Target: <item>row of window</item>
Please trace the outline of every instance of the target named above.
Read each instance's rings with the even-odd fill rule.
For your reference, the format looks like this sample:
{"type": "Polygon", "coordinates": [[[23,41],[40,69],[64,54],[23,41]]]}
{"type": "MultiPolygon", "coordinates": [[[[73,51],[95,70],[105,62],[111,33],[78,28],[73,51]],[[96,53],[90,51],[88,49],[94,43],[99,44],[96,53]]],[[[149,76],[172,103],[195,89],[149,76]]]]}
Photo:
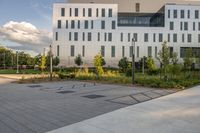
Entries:
{"type": "MultiPolygon", "coordinates": [[[[94,41],[92,36],[92,32],[86,32],[88,33],[82,32],[83,33],[75,32],[69,32],[69,41],[94,41]],[[81,36],[82,34],[82,38],[81,40],[81,36]]],[[[104,41],[112,42],[113,40],[113,34],[111,33],[102,33],[98,32],[97,35],[97,41],[101,41],[102,40],[101,37],[102,37],[101,35],[103,34],[104,41]]],[[[186,42],[191,43],[192,41],[192,34],[181,34],[181,41],[182,43],[186,42]],[[187,39],[187,40],[185,39],[186,37],[187,39]]],[[[174,34],[167,34],[167,40],[168,42],[172,42],[177,43],[178,41],[178,36],[175,32],[174,34]]],[[[162,42],[164,41],[162,33],[156,34],[154,32],[152,40],[154,42],[162,42]]],[[[129,32],[128,34],[128,38],[127,42],[131,42],[134,37],[134,41],[137,42],[138,40],[138,35],[137,33],[133,33],[132,36],[129,32]]],[[[149,42],[149,35],[148,33],[144,33],[144,42],[149,42]]],[[[56,32],[55,35],[55,39],[57,42],[59,38],[58,36],[58,32],[56,32]]],[[[125,34],[121,33],[121,42],[124,42],[124,35],[125,34]]],[[[200,34],[198,34],[198,41],[200,44],[200,34]]]]}
{"type": "MultiPolygon", "coordinates": [[[[73,29],[77,28],[78,29],[82,28],[87,29],[93,29],[94,27],[94,21],[92,20],[88,21],[90,20],[86,20],[82,21],[78,20],[77,21],[73,20],[69,21],[71,22],[70,24],[68,20],[66,20],[65,23],[65,28],[68,29],[70,28],[73,29]],[[81,27],[81,23],[85,23],[83,25],[83,27],[81,27]]],[[[101,23],[101,29],[106,29],[106,25],[105,20],[102,20],[101,23]]],[[[57,28],[60,29],[62,28],[62,22],[63,21],[59,20],[57,22],[57,28]]],[[[111,27],[112,29],[116,29],[116,21],[112,21],[111,23],[111,27]]]]}
{"type": "MultiPolygon", "coordinates": [[[[200,48],[195,47],[191,49],[193,50],[192,51],[193,57],[197,57],[200,56],[200,48]]],[[[181,47],[180,50],[180,56],[181,58],[185,57],[187,51],[186,50],[190,47],[181,47]]],[[[153,57],[152,46],[148,46],[147,49],[147,56],[149,57],[153,57]]],[[[76,46],[72,45],[70,47],[70,55],[71,57],[75,57],[75,47],[76,46]]],[[[116,50],[115,46],[111,46],[111,57],[115,57],[116,55],[116,50]]],[[[140,48],[138,45],[135,50],[135,55],[138,59],[140,56],[140,48]]],[[[101,46],[101,50],[100,52],[103,58],[104,56],[105,58],[105,46],[101,46]]],[[[129,46],[129,57],[132,57],[133,53],[133,49],[134,50],[132,46],[129,46]]],[[[157,58],[158,53],[158,49],[156,45],[154,48],[154,57],[157,58]]],[[[82,49],[82,57],[85,57],[85,47],[83,44],[82,49]]],[[[125,46],[122,46],[122,55],[120,56],[125,57],[125,46]]],[[[174,52],[173,47],[169,47],[169,51],[171,58],[173,53],[173,50],[174,52]]],[[[57,56],[61,55],[60,54],[60,48],[58,44],[57,46],[57,56]]]]}
{"type": "MultiPolygon", "coordinates": [[[[132,51],[134,50],[132,46],[129,46],[129,57],[132,57],[133,53],[135,53],[135,55],[138,59],[140,56],[140,47],[138,46],[136,46],[136,48],[134,52],[132,51]]],[[[116,57],[116,46],[111,46],[111,53],[110,57],[112,57],[112,58],[116,57]]],[[[70,55],[71,57],[75,57],[76,53],[75,55],[75,45],[71,45],[70,48],[70,55]]],[[[152,46],[148,46],[147,51],[147,56],[149,57],[153,57],[152,50],[152,46]]],[[[104,56],[105,58],[105,53],[106,51],[105,46],[101,46],[101,48],[100,52],[103,58],[104,56]]],[[[122,46],[121,53],[122,51],[122,55],[120,56],[125,57],[125,52],[126,54],[125,47],[126,46],[122,46]]],[[[156,58],[158,54],[158,50],[156,45],[154,48],[154,57],[156,58]]],[[[82,49],[82,57],[85,57],[85,47],[83,44],[82,49]]],[[[60,48],[58,44],[57,46],[57,56],[61,55],[60,54],[60,48]]],[[[173,53],[173,49],[170,48],[170,53],[173,53]]]]}
{"type": "MultiPolygon", "coordinates": [[[[179,18],[186,18],[190,19],[191,15],[191,11],[189,10],[168,10],[168,18],[178,18],[178,12],[180,13],[180,17],[179,18]],[[172,15],[174,16],[171,16],[172,15]]],[[[199,10],[195,10],[194,13],[194,17],[195,19],[199,19],[199,10]]]]}
{"type": "MultiPolygon", "coordinates": [[[[185,31],[189,30],[188,26],[189,28],[188,23],[189,22],[180,22],[180,29],[181,31],[185,30],[185,31]]],[[[192,28],[193,31],[197,30],[196,26],[197,27],[196,25],[198,24],[198,29],[200,32],[200,22],[196,23],[197,22],[193,22],[192,25],[193,25],[192,28]]],[[[170,30],[174,30],[174,22],[170,22],[169,30],[170,28],[170,30]]]]}
{"type": "MultiPolygon", "coordinates": [[[[87,17],[85,16],[90,17],[94,17],[94,16],[92,8],[82,8],[84,9],[76,8],[69,8],[69,16],[72,17],[81,17],[79,16],[87,17]],[[81,12],[79,11],[82,10],[82,15],[80,15],[81,12]]],[[[107,10],[108,9],[102,8],[103,9],[96,8],[95,16],[98,17],[107,17],[105,16],[112,17],[113,15],[113,10],[111,8],[107,10]],[[106,14],[107,13],[107,16],[106,14]]],[[[66,8],[61,8],[61,16],[64,17],[65,17],[66,12],[65,9],[66,8]]]]}

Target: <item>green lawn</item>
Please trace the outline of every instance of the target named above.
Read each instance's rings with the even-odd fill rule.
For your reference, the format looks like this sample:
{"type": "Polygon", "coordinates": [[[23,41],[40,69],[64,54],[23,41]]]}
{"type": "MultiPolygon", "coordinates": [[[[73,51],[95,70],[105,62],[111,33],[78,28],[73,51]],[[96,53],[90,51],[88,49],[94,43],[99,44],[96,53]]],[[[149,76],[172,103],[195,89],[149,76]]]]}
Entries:
{"type": "MultiPolygon", "coordinates": [[[[39,74],[42,72],[38,70],[28,69],[22,69],[24,70],[19,70],[19,74],[39,74]]],[[[9,69],[1,69],[0,72],[0,74],[16,74],[17,70],[9,69]]]]}

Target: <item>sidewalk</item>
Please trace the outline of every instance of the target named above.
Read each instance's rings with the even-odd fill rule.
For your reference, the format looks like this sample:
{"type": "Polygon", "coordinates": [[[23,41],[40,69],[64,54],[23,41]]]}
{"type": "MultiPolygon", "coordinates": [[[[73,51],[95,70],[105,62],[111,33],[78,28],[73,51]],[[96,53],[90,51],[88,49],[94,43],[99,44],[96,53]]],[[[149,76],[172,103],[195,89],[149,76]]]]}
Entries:
{"type": "Polygon", "coordinates": [[[139,104],[120,109],[94,118],[90,119],[68,126],[49,132],[50,133],[199,133],[200,131],[200,86],[198,86],[193,88],[163,97],[146,102],[139,104]]]}

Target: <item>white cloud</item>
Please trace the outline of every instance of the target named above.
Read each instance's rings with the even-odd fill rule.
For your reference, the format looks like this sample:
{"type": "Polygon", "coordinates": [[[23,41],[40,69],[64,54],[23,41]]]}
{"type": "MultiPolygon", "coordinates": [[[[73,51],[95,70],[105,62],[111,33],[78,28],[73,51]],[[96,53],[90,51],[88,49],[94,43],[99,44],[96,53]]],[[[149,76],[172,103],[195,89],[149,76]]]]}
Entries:
{"type": "Polygon", "coordinates": [[[33,50],[37,52],[42,52],[43,48],[44,48],[50,45],[51,44],[52,34],[52,33],[46,30],[37,29],[35,26],[30,23],[24,22],[17,22],[11,21],[0,27],[0,39],[6,40],[14,42],[21,44],[22,44],[22,46],[26,47],[33,50]]]}

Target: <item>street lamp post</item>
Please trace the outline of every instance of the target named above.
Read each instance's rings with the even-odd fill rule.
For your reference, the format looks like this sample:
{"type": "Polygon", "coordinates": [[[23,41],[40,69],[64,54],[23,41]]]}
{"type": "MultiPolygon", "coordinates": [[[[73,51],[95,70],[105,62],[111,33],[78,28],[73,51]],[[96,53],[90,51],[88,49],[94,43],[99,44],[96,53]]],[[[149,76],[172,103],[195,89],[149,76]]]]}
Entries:
{"type": "Polygon", "coordinates": [[[18,60],[18,51],[16,51],[17,64],[17,73],[16,71],[17,75],[19,73],[19,69],[18,60]]]}
{"type": "Polygon", "coordinates": [[[52,81],[52,71],[53,73],[52,66],[52,46],[50,44],[50,55],[49,53],[50,59],[50,81],[52,81]]]}
{"type": "Polygon", "coordinates": [[[132,38],[132,84],[136,83],[135,82],[135,38],[132,38]]]}

